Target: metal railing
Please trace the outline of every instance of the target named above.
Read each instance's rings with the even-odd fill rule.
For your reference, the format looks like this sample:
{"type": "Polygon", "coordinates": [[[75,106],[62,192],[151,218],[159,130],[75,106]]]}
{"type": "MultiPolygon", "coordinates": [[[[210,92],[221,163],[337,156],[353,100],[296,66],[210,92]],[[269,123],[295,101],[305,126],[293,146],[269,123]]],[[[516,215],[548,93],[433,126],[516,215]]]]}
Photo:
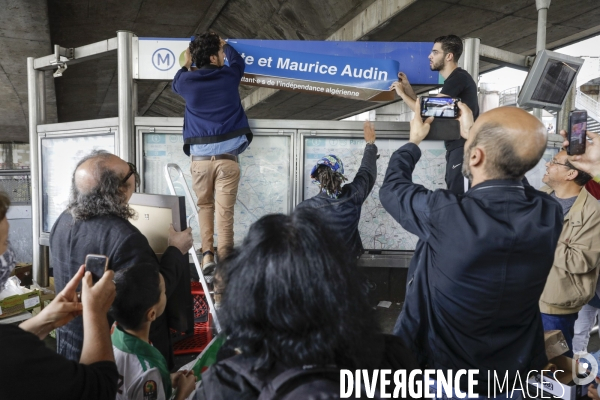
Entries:
{"type": "Polygon", "coordinates": [[[588,116],[592,118],[597,121],[600,121],[600,103],[589,96],[583,93],[577,88],[576,95],[576,107],[579,109],[583,109],[588,112],[588,116]]]}
{"type": "Polygon", "coordinates": [[[7,193],[12,203],[24,203],[31,204],[31,175],[29,170],[0,170],[0,191],[7,193]]]}
{"type": "Polygon", "coordinates": [[[510,88],[503,91],[499,93],[499,106],[516,106],[517,104],[518,95],[520,90],[520,86],[510,88]]]}

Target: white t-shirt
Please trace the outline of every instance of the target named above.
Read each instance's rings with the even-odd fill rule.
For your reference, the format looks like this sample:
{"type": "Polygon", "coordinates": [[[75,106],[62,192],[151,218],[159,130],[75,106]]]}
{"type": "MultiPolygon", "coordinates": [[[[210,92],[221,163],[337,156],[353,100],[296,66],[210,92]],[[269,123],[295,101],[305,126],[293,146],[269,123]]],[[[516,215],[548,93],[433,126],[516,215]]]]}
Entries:
{"type": "Polygon", "coordinates": [[[166,400],[165,390],[160,372],[157,368],[151,368],[146,361],[145,372],[141,361],[136,355],[124,352],[113,346],[114,355],[119,374],[118,388],[117,393],[116,400],[166,400]]]}
{"type": "MultiPolygon", "coordinates": [[[[118,387],[116,400],[167,400],[161,374],[157,368],[152,368],[146,363],[146,372],[142,366],[142,362],[136,355],[124,352],[113,346],[113,350],[116,364],[119,374],[118,387]]],[[[196,383],[196,390],[191,393],[186,400],[194,400],[196,392],[202,381],[196,383]]]]}

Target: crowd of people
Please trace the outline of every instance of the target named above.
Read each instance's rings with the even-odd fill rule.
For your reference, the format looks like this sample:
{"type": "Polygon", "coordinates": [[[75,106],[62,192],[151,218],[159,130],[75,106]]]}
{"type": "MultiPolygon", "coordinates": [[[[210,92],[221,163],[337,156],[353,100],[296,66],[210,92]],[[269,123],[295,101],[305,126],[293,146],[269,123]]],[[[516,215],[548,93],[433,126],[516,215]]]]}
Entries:
{"type": "MultiPolygon", "coordinates": [[[[192,173],[201,213],[203,272],[214,273],[224,340],[215,362],[200,377],[186,370],[175,371],[169,331],[189,332],[194,326],[187,251],[192,247],[191,230],[168,232],[169,246],[159,261],[146,239],[128,220],[135,216],[128,203],[139,181],[135,166],[103,150],[93,152],[78,163],[72,177],[70,203],[53,226],[50,238],[51,261],[58,294],[39,314],[17,326],[0,325],[0,391],[2,398],[119,399],[273,399],[340,398],[340,369],[374,371],[383,369],[411,371],[426,368],[448,371],[480,370],[475,392],[479,398],[518,398],[507,388],[491,395],[488,371],[512,380],[547,366],[543,330],[561,329],[571,350],[585,350],[596,309],[600,241],[596,232],[600,216],[600,204],[584,189],[589,180],[600,181],[600,136],[590,132],[585,155],[569,156],[562,150],[548,163],[542,191],[530,187],[523,176],[540,161],[546,147],[547,130],[539,120],[517,107],[500,107],[479,115],[468,74],[457,67],[463,43],[454,35],[437,38],[430,56],[432,70],[438,70],[447,79],[441,94],[459,98],[461,140],[447,143],[447,163],[461,166],[459,180],[453,167],[447,170],[448,190],[431,191],[413,181],[412,173],[421,156],[420,143],[427,137],[433,118],[421,119],[419,105],[404,73],[392,87],[415,111],[408,142],[392,154],[379,195],[382,206],[405,229],[420,238],[408,271],[405,302],[391,335],[380,332],[357,273],[356,260],[364,252],[358,228],[362,204],[373,189],[378,170],[375,126],[367,121],[364,126],[365,149],[361,165],[352,182],[347,183],[342,160],[331,154],[320,159],[310,173],[321,189],[318,195],[301,203],[290,215],[265,215],[252,225],[240,246],[233,247],[233,206],[239,180],[238,156],[253,139],[237,94],[223,89],[238,84],[245,66],[236,51],[213,33],[196,36],[172,87],[186,99],[185,149],[193,158],[192,173]],[[87,254],[105,254],[109,260],[107,271],[85,271],[81,264],[87,254]],[[57,329],[57,353],[47,348],[41,340],[53,329],[57,329]],[[219,244],[216,253],[212,239],[216,217],[219,244]],[[219,125],[211,117],[230,121],[219,125]],[[231,65],[223,66],[224,52],[231,65]]],[[[16,262],[8,241],[8,197],[0,193],[0,290],[16,262]]],[[[466,376],[453,389],[457,398],[467,390],[466,376]]],[[[589,395],[598,398],[597,390],[590,386],[589,395]]],[[[442,383],[433,380],[432,390],[442,383]]]]}

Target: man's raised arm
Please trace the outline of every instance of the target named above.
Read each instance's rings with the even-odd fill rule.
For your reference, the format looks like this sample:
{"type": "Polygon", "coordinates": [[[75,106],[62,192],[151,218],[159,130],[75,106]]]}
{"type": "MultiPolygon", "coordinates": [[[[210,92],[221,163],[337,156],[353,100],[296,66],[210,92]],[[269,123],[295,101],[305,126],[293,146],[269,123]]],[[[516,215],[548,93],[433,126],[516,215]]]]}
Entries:
{"type": "Polygon", "coordinates": [[[421,156],[421,152],[418,145],[428,134],[433,117],[429,117],[425,122],[421,120],[418,102],[416,102],[415,116],[411,122],[410,138],[409,142],[396,151],[391,157],[379,195],[381,203],[388,213],[407,230],[426,241],[430,233],[428,224],[430,204],[433,192],[420,185],[413,183],[412,176],[415,167],[421,156]]]}
{"type": "Polygon", "coordinates": [[[417,97],[408,80],[407,76],[402,72],[398,72],[398,81],[394,82],[390,87],[390,90],[395,90],[398,95],[402,98],[404,102],[408,105],[411,110],[415,111],[417,97]]]}
{"type": "Polygon", "coordinates": [[[230,67],[236,71],[239,75],[240,81],[244,73],[245,68],[245,64],[244,60],[238,52],[229,44],[222,40],[223,45],[223,49],[226,55],[230,67]]]}

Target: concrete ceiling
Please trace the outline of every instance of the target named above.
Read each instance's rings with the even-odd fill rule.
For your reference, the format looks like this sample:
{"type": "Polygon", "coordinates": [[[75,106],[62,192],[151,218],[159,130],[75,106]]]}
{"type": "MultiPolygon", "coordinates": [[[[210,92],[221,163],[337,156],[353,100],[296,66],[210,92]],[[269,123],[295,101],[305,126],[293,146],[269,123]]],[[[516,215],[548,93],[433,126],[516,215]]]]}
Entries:
{"type": "MultiPolygon", "coordinates": [[[[49,25],[47,4],[45,0],[32,0],[22,1],[0,0],[0,66],[0,142],[28,142],[27,65],[26,57],[39,57],[50,54],[51,50],[50,29],[49,25]]],[[[46,72],[46,87],[47,99],[46,110],[48,123],[57,122],[56,99],[53,80],[51,72],[46,72]]]]}
{"type": "MultiPolygon", "coordinates": [[[[0,53],[0,141],[27,141],[27,95],[26,56],[38,57],[52,53],[50,44],[58,44],[64,47],[76,47],[114,37],[117,30],[129,30],[141,37],[185,37],[194,33],[211,29],[229,38],[316,40],[429,41],[442,34],[452,33],[465,37],[480,37],[482,43],[526,55],[533,55],[536,41],[537,14],[534,0],[205,0],[198,1],[168,0],[0,0],[0,41],[4,51],[0,53]]],[[[48,122],[61,122],[112,117],[117,116],[117,64],[115,55],[70,66],[61,79],[47,78],[48,122]]],[[[240,92],[250,118],[336,119],[378,106],[374,103],[250,87],[241,87],[240,92]]],[[[550,49],[600,33],[600,2],[596,0],[553,0],[548,15],[547,43],[550,49]]],[[[140,82],[138,86],[139,116],[183,116],[184,100],[171,92],[170,83],[140,82]]],[[[491,67],[482,63],[482,69],[491,67]]]]}

